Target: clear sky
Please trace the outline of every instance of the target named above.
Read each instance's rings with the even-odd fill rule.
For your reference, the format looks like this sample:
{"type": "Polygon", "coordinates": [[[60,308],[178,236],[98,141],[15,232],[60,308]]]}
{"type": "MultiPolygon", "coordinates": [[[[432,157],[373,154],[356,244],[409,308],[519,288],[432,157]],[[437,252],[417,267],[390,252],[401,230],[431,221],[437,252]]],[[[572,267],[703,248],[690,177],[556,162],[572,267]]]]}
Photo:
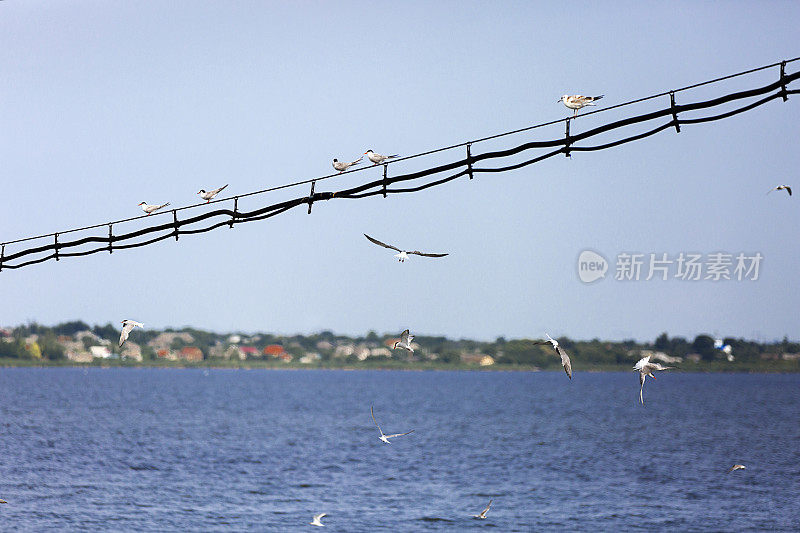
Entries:
{"type": "MultiPolygon", "coordinates": [[[[800,3],[794,2],[357,2],[55,2],[6,0],[0,4],[0,163],[3,186],[0,241],[134,216],[141,201],[179,206],[197,202],[196,191],[231,183],[225,193],[236,194],[331,173],[330,160],[355,158],[368,149],[406,155],[565,116],[568,110],[555,101],[563,94],[605,94],[605,106],[800,55],[800,3]]],[[[662,331],[689,337],[702,333],[768,339],[799,336],[800,248],[796,243],[800,224],[800,97],[794,96],[720,122],[690,126],[611,150],[555,158],[514,172],[479,175],[415,194],[316,203],[311,217],[302,207],[275,218],[138,249],[46,263],[0,273],[0,324],[13,325],[32,320],[47,324],[76,319],[98,324],[133,318],[155,328],[191,326],[218,331],[316,332],[325,329],[351,334],[402,331],[482,339],[568,335],[575,338],[652,339],[662,331]],[[758,281],[616,281],[613,268],[618,253],[720,253],[763,254],[758,281]],[[362,232],[405,247],[451,254],[442,260],[413,257],[402,265],[363,238],[362,232]],[[586,248],[601,253],[611,264],[605,279],[584,285],[577,275],[577,256],[586,248]],[[794,197],[766,191],[782,183],[798,187],[794,197]]],[[[774,81],[779,72],[770,72],[679,95],[678,99],[697,100],[774,81]]],[[[476,152],[564,135],[559,127],[474,147],[476,152]]],[[[643,106],[575,121],[576,131],[653,107],[643,106]]],[[[242,210],[307,193],[304,188],[243,200],[242,210]]],[[[395,172],[413,170],[457,157],[461,152],[392,166],[395,172]]],[[[380,176],[378,169],[354,174],[335,183],[356,183],[380,176]]]]}

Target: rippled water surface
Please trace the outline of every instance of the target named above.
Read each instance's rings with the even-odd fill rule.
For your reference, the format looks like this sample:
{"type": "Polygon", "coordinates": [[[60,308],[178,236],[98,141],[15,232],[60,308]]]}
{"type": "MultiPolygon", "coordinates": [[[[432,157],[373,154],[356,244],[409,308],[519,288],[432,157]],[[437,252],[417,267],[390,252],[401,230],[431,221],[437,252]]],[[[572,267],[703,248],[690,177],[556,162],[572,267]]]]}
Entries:
{"type": "Polygon", "coordinates": [[[324,511],[327,531],[596,531],[799,530],[800,507],[800,375],[663,374],[645,385],[645,407],[639,406],[637,374],[576,372],[572,383],[561,373],[345,371],[285,371],[122,369],[69,369],[3,369],[0,374],[0,497],[10,502],[0,508],[0,527],[3,531],[80,530],[147,531],[312,531],[311,516],[324,511]],[[387,445],[380,442],[368,411],[371,403],[385,433],[416,431],[387,445]],[[472,519],[491,499],[495,500],[486,520],[472,519]],[[725,473],[733,463],[747,464],[747,470],[725,473]]]}

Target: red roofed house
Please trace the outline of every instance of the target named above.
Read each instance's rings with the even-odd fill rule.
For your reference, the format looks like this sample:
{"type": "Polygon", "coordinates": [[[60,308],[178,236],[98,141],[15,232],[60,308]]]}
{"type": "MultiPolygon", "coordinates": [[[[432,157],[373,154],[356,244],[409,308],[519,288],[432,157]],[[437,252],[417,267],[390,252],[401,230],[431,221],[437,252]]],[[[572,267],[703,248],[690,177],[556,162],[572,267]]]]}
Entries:
{"type": "Polygon", "coordinates": [[[281,355],[285,354],[285,350],[281,345],[273,344],[274,345],[269,345],[265,347],[263,353],[265,355],[277,358],[282,358],[281,355]]]}
{"type": "Polygon", "coordinates": [[[250,346],[240,346],[239,348],[240,352],[244,354],[246,358],[251,358],[260,356],[258,349],[254,347],[250,346]]]}
{"type": "Polygon", "coordinates": [[[203,354],[202,350],[196,347],[181,347],[179,358],[189,361],[203,361],[203,354]]]}

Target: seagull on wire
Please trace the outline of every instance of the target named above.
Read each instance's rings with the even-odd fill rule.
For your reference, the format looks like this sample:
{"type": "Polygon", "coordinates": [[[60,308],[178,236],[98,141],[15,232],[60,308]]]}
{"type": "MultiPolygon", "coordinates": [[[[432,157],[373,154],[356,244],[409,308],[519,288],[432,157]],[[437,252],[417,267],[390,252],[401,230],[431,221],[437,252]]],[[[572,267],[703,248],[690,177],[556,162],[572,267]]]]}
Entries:
{"type": "Polygon", "coordinates": [[[319,513],[321,514],[314,515],[313,520],[308,524],[320,527],[324,527],[324,524],[321,523],[321,518],[327,515],[325,514],[327,513],[319,513]]]}
{"type": "Polygon", "coordinates": [[[655,370],[661,371],[673,368],[675,367],[665,367],[658,363],[650,363],[650,356],[646,356],[637,362],[633,369],[639,371],[640,385],[640,401],[643,406],[643,386],[645,382],[646,376],[651,376],[655,381],[656,377],[651,372],[655,370]]]}
{"type": "Polygon", "coordinates": [[[477,515],[473,515],[474,518],[481,519],[485,519],[486,515],[490,508],[493,500],[490,500],[489,504],[487,506],[481,513],[477,515]]]}
{"type": "Polygon", "coordinates": [[[371,412],[372,418],[376,426],[379,430],[380,434],[379,440],[387,444],[392,444],[389,440],[391,438],[407,435],[415,431],[413,429],[410,431],[405,433],[386,435],[383,433],[374,416],[373,406],[371,406],[371,412]]]}
{"type": "Polygon", "coordinates": [[[368,159],[377,165],[388,159],[396,158],[400,156],[396,154],[394,155],[385,156],[380,154],[375,153],[370,149],[363,154],[367,155],[368,159]]]}
{"type": "Polygon", "coordinates": [[[742,469],[746,469],[747,468],[743,465],[739,464],[735,464],[728,470],[728,474],[729,473],[733,471],[742,469]]]}
{"type": "Polygon", "coordinates": [[[144,325],[141,323],[131,320],[122,320],[122,328],[119,343],[120,348],[128,338],[131,331],[137,326],[143,329],[144,325]]]}
{"type": "Polygon", "coordinates": [[[332,164],[333,168],[341,173],[346,170],[350,167],[359,164],[363,158],[363,156],[358,159],[349,163],[345,162],[340,162],[338,159],[334,158],[332,164]]]}
{"type": "Polygon", "coordinates": [[[409,334],[409,329],[405,329],[401,334],[400,340],[395,342],[392,349],[397,349],[398,347],[406,350],[412,354],[415,353],[411,346],[411,342],[414,338],[414,336],[409,334]]]}
{"type": "Polygon", "coordinates": [[[418,255],[428,257],[442,257],[450,255],[446,253],[442,254],[425,253],[418,251],[404,251],[392,245],[387,244],[377,240],[371,237],[364,233],[364,235],[367,239],[377,245],[397,251],[400,253],[393,255],[397,258],[399,262],[403,262],[407,259],[409,254],[418,255]]]}
{"type": "Polygon", "coordinates": [[[594,102],[602,98],[605,95],[596,96],[594,97],[578,95],[564,95],[557,101],[563,102],[566,107],[574,110],[574,118],[577,114],[577,110],[588,105],[589,106],[594,106],[594,102]]]}
{"type": "Polygon", "coordinates": [[[790,186],[784,185],[780,185],[770,190],[767,194],[774,191],[779,190],[786,190],[790,197],[792,195],[792,191],[790,186]]]}
{"type": "Polygon", "coordinates": [[[145,202],[141,202],[138,206],[140,206],[143,211],[148,215],[149,215],[158,210],[162,208],[170,205],[170,203],[168,202],[164,204],[160,205],[150,205],[145,202]]]}
{"type": "Polygon", "coordinates": [[[535,342],[534,344],[541,345],[550,343],[561,358],[561,362],[564,369],[570,380],[571,380],[572,376],[572,370],[570,358],[556,340],[551,337],[546,333],[548,340],[546,341],[535,342]]]}
{"type": "Polygon", "coordinates": [[[203,199],[207,201],[207,203],[217,195],[229,185],[227,184],[222,187],[210,191],[206,191],[202,188],[197,194],[203,199]]]}

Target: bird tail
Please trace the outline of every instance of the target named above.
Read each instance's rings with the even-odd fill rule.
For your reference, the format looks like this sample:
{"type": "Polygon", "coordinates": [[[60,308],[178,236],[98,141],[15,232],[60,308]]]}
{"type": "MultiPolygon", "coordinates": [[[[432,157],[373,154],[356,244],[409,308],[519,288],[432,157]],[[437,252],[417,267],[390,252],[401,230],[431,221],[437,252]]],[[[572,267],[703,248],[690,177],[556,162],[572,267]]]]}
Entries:
{"type": "Polygon", "coordinates": [[[399,157],[398,153],[393,155],[387,156],[387,159],[390,159],[399,157]]]}
{"type": "Polygon", "coordinates": [[[351,165],[355,165],[361,162],[363,158],[363,157],[364,156],[360,157],[356,160],[351,163],[351,165]]]}
{"type": "Polygon", "coordinates": [[[159,205],[159,209],[170,205],[170,203],[168,202],[164,204],[160,206],[159,205]]]}
{"type": "Polygon", "coordinates": [[[224,184],[224,186],[220,188],[218,192],[220,192],[225,189],[228,185],[227,183],[225,186],[224,184]]]}
{"type": "Polygon", "coordinates": [[[594,99],[595,101],[603,98],[604,96],[605,95],[601,95],[593,97],[593,101],[594,99]]]}

